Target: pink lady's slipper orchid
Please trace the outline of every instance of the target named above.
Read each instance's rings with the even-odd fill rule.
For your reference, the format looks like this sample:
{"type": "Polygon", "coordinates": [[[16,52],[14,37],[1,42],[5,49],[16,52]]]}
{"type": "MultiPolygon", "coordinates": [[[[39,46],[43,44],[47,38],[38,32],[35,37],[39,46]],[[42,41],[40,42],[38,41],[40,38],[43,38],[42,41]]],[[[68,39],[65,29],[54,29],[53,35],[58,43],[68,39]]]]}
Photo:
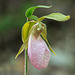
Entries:
{"type": "MultiPolygon", "coordinates": [[[[36,30],[37,31],[32,32],[32,34],[30,34],[28,45],[28,55],[33,66],[38,69],[42,69],[47,67],[50,57],[50,51],[47,45],[43,39],[41,38],[40,33],[42,32],[40,32],[42,29],[40,31],[36,30]]],[[[34,30],[35,30],[35,29],[34,28],[34,30]]]]}
{"type": "Polygon", "coordinates": [[[43,20],[46,18],[48,19],[52,19],[58,21],[67,21],[70,17],[71,16],[66,16],[60,13],[54,13],[44,16],[43,16],[39,18],[37,16],[33,15],[33,11],[37,8],[41,8],[39,7],[44,8],[49,8],[52,6],[44,6],[40,5],[38,6],[32,7],[27,10],[26,12],[26,16],[28,20],[31,20],[27,22],[26,22],[22,28],[22,39],[23,43],[20,49],[15,58],[17,58],[18,55],[22,53],[24,49],[27,50],[28,48],[28,54],[30,61],[35,68],[40,69],[46,68],[49,62],[50,58],[50,51],[51,51],[56,55],[54,51],[52,49],[47,40],[47,36],[46,25],[41,22],[43,20]]]}
{"type": "Polygon", "coordinates": [[[50,58],[50,49],[54,54],[54,52],[50,46],[46,38],[47,36],[45,35],[47,35],[45,23],[44,25],[42,22],[30,21],[28,22],[23,26],[22,31],[22,41],[24,42],[19,51],[17,55],[16,54],[16,59],[17,57],[23,50],[28,48],[28,54],[30,61],[34,67],[38,69],[42,69],[46,68],[49,62],[50,58]],[[30,33],[28,34],[24,32],[26,32],[30,33]],[[27,36],[25,36],[26,34],[27,36]],[[28,36],[28,38],[26,37],[28,36]],[[47,45],[48,43],[48,47],[47,45]]]}

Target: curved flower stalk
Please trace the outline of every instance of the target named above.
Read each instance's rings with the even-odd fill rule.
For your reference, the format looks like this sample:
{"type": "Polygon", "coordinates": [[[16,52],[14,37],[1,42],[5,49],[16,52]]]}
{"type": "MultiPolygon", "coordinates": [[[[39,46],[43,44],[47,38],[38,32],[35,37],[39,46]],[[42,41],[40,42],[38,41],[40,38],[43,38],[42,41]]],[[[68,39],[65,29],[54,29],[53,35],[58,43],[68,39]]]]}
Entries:
{"type": "Polygon", "coordinates": [[[39,18],[37,16],[33,15],[33,11],[37,8],[49,8],[52,6],[44,6],[40,5],[38,6],[32,7],[27,10],[26,12],[26,16],[28,20],[31,20],[27,22],[23,25],[22,30],[22,39],[23,43],[19,50],[19,51],[16,56],[15,58],[17,58],[19,54],[21,54],[25,48],[26,51],[28,48],[28,55],[30,60],[32,64],[35,68],[40,69],[46,68],[50,59],[50,51],[54,53],[56,56],[56,54],[52,49],[47,40],[47,34],[46,25],[44,23],[40,22],[46,18],[48,19],[52,19],[58,21],[67,21],[70,17],[71,16],[66,16],[60,13],[54,13],[44,16],[43,16],[39,18]]]}

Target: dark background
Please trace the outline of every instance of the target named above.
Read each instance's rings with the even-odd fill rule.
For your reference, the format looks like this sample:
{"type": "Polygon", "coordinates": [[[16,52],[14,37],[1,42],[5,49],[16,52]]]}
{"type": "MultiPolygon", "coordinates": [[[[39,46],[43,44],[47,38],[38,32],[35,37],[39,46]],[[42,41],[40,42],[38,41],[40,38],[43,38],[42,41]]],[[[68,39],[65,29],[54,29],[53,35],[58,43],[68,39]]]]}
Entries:
{"type": "Polygon", "coordinates": [[[21,37],[21,30],[23,25],[26,21],[25,13],[26,9],[32,6],[39,5],[52,5],[52,8],[48,9],[36,9],[34,13],[35,14],[39,17],[49,14],[53,12],[58,12],[62,13],[66,15],[70,15],[71,17],[69,21],[63,22],[59,22],[51,20],[46,19],[43,21],[47,26],[48,35],[48,40],[52,47],[55,52],[56,52],[57,56],[55,56],[52,52],[51,54],[51,58],[48,67],[46,69],[38,70],[32,66],[28,58],[28,75],[75,75],[75,0],[0,0],[0,75],[23,75],[24,73],[24,52],[20,55],[19,56],[16,60],[14,59],[19,49],[22,44],[21,37]]]}

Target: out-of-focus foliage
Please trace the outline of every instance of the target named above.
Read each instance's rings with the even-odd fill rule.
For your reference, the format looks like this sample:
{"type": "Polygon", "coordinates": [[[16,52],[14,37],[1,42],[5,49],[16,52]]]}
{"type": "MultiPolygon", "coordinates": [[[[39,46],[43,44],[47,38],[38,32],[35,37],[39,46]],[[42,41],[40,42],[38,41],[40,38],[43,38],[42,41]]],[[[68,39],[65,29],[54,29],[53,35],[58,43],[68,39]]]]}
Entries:
{"type": "Polygon", "coordinates": [[[27,8],[33,5],[29,2],[28,4],[22,4],[21,7],[19,7],[20,9],[18,10],[18,12],[17,11],[14,13],[7,14],[5,13],[4,15],[2,12],[1,17],[0,17],[0,30],[1,32],[13,27],[21,28],[23,24],[26,22],[25,12],[27,8]],[[29,5],[28,5],[29,4],[29,5]]]}

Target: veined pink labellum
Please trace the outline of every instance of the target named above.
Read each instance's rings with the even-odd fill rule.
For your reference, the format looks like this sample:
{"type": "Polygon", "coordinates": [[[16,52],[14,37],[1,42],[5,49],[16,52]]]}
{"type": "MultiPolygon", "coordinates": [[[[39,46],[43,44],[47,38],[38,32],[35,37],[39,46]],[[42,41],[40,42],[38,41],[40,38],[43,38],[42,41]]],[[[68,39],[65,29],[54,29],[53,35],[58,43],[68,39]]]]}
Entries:
{"type": "Polygon", "coordinates": [[[31,34],[29,38],[28,47],[28,55],[32,65],[36,68],[38,69],[42,69],[46,68],[49,62],[50,56],[50,51],[43,39],[42,39],[39,35],[37,39],[35,36],[36,35],[31,34]]]}

